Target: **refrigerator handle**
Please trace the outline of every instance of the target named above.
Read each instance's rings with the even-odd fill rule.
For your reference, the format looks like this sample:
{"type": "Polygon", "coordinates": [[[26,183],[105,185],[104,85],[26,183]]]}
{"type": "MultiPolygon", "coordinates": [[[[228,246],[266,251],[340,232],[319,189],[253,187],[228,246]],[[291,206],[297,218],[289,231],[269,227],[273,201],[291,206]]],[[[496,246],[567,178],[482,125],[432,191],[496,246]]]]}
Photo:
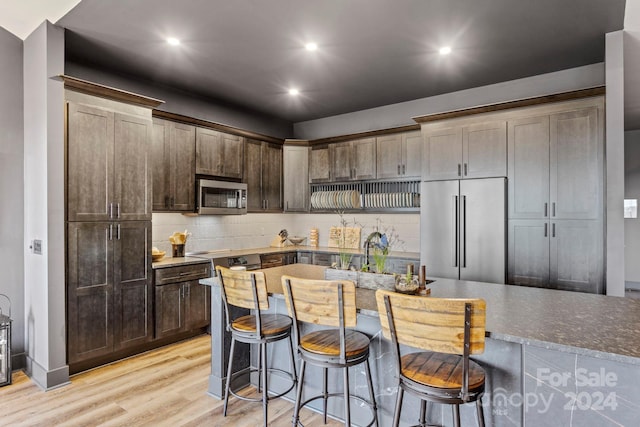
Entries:
{"type": "Polygon", "coordinates": [[[461,267],[466,269],[466,258],[467,260],[466,253],[466,195],[462,195],[462,219],[461,228],[462,232],[461,241],[461,246],[462,262],[461,267]]]}
{"type": "Polygon", "coordinates": [[[545,222],[544,227],[544,237],[547,237],[548,235],[548,223],[545,222]]]}
{"type": "Polygon", "coordinates": [[[452,261],[453,267],[458,267],[458,237],[459,223],[458,200],[458,196],[454,195],[452,198],[453,205],[452,208],[453,221],[454,226],[452,232],[453,241],[452,250],[452,261]]]}

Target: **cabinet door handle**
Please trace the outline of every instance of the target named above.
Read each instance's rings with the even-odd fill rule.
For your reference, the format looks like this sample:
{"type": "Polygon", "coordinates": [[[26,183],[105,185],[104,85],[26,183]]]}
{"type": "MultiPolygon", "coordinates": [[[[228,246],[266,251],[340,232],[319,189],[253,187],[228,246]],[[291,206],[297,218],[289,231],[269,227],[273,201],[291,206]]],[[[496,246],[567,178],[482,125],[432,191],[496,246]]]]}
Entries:
{"type": "Polygon", "coordinates": [[[121,236],[121,226],[118,222],[117,227],[117,240],[120,240],[121,236]]]}
{"type": "Polygon", "coordinates": [[[461,165],[462,164],[458,163],[457,168],[457,176],[461,176],[461,165]]]}
{"type": "Polygon", "coordinates": [[[289,210],[288,205],[288,201],[286,201],[285,204],[286,208],[284,209],[288,211],[289,210]]]}
{"type": "Polygon", "coordinates": [[[400,175],[401,173],[401,167],[399,163],[397,166],[397,174],[400,175]]]}
{"type": "Polygon", "coordinates": [[[468,174],[468,163],[464,163],[464,176],[467,176],[468,174]]]}
{"type": "Polygon", "coordinates": [[[121,210],[120,207],[120,203],[118,203],[116,204],[117,208],[117,218],[120,219],[121,210]]]}
{"type": "Polygon", "coordinates": [[[547,237],[548,235],[548,223],[545,223],[544,226],[544,237],[547,237]]]}
{"type": "Polygon", "coordinates": [[[109,203],[109,218],[112,219],[113,219],[113,203],[111,203],[113,202],[109,203]]]}
{"type": "Polygon", "coordinates": [[[556,215],[556,204],[554,201],[552,204],[552,216],[555,217],[556,215]]]}
{"type": "Polygon", "coordinates": [[[552,237],[555,238],[556,236],[556,225],[554,222],[552,225],[552,237]]]}
{"type": "Polygon", "coordinates": [[[548,204],[546,201],[544,204],[544,217],[547,217],[548,215],[548,204]]]}
{"type": "Polygon", "coordinates": [[[406,173],[406,165],[403,164],[402,167],[402,174],[405,175],[406,173]]]}
{"type": "Polygon", "coordinates": [[[108,236],[108,240],[110,241],[113,240],[113,225],[111,224],[109,224],[108,236]]]}

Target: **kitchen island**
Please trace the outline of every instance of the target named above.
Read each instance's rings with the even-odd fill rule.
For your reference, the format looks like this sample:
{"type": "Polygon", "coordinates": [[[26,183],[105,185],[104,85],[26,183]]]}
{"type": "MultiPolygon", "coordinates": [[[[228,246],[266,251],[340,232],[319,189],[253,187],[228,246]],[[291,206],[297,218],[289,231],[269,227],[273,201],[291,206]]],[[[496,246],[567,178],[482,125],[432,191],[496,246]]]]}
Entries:
{"type": "MultiPolygon", "coordinates": [[[[487,302],[486,348],[484,354],[475,358],[487,369],[487,391],[483,399],[487,425],[502,426],[635,426],[640,415],[640,300],[535,288],[435,278],[431,286],[431,297],[482,298],[487,302]]],[[[357,328],[373,337],[371,347],[371,362],[381,425],[390,425],[395,400],[397,380],[389,342],[381,336],[374,290],[357,288],[356,305],[359,311],[357,328]]],[[[225,343],[222,305],[217,279],[205,279],[200,283],[212,285],[212,322],[219,322],[219,327],[212,328],[212,368],[209,393],[220,398],[222,393],[228,347],[225,343]]],[[[264,270],[271,299],[270,311],[286,313],[280,281],[282,274],[311,278],[324,278],[324,267],[309,265],[294,264],[264,270]]],[[[429,422],[440,425],[452,425],[451,411],[433,404],[428,413],[429,422]]],[[[418,416],[418,400],[406,396],[402,416],[402,423],[415,424],[418,416]]],[[[473,405],[461,409],[464,425],[475,425],[473,405]]],[[[362,393],[366,384],[363,372],[355,372],[355,391],[362,393]]],[[[341,416],[340,401],[330,404],[330,413],[341,416]]],[[[286,367],[286,359],[273,353],[269,359],[286,367]]],[[[245,367],[256,362],[248,351],[244,358],[245,367]]],[[[281,347],[275,346],[275,353],[286,352],[286,344],[281,347]]],[[[278,377],[271,380],[274,387],[280,387],[278,377]]]]}

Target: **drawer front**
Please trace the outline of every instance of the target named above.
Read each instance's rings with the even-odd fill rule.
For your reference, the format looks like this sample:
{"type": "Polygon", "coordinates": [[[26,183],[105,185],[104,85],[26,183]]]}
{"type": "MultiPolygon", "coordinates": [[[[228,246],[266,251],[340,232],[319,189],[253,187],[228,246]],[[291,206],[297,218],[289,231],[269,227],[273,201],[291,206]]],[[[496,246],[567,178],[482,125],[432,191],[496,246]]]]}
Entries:
{"type": "Polygon", "coordinates": [[[201,264],[192,264],[181,266],[176,266],[157,269],[155,270],[155,286],[201,279],[206,278],[211,276],[210,263],[203,263],[201,264]]]}

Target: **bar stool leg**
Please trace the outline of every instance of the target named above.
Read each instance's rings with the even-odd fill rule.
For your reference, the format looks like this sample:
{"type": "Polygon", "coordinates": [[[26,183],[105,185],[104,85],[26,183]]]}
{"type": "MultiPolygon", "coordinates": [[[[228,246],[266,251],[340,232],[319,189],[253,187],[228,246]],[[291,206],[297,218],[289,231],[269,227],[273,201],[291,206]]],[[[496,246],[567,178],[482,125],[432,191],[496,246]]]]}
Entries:
{"type": "Polygon", "coordinates": [[[483,408],[482,403],[480,397],[476,402],[476,406],[478,419],[478,423],[480,427],[484,427],[485,425],[484,421],[483,408]]]}
{"type": "Polygon", "coordinates": [[[297,386],[298,387],[297,392],[294,408],[294,413],[292,423],[292,427],[297,427],[299,422],[299,416],[300,406],[302,395],[302,390],[304,383],[304,379],[306,363],[304,359],[301,360],[300,375],[299,380],[297,386]]]}
{"type": "Polygon", "coordinates": [[[291,357],[290,361],[290,365],[293,373],[293,378],[294,388],[297,383],[297,374],[295,358],[293,348],[292,339],[290,334],[289,337],[288,342],[290,353],[290,357],[291,357]]]}
{"type": "Polygon", "coordinates": [[[372,409],[374,417],[375,426],[378,426],[377,407],[375,396],[375,393],[373,388],[372,377],[369,363],[368,358],[365,362],[365,367],[369,392],[371,399],[372,409]]]}
{"type": "Polygon", "coordinates": [[[226,416],[227,412],[228,403],[231,378],[232,372],[232,367],[234,358],[235,340],[232,336],[230,348],[230,353],[227,373],[224,402],[223,409],[223,416],[226,416]]]}
{"type": "Polygon", "coordinates": [[[345,410],[345,427],[351,427],[350,415],[350,411],[349,390],[349,382],[348,367],[344,367],[343,375],[344,381],[344,388],[345,410]]]}
{"type": "Polygon", "coordinates": [[[261,394],[262,388],[262,374],[261,376],[262,368],[262,356],[263,348],[262,344],[259,344],[258,365],[258,379],[257,392],[261,394]]]}
{"type": "Polygon", "coordinates": [[[261,350],[262,362],[262,369],[260,373],[262,376],[263,382],[262,399],[263,411],[264,427],[267,427],[268,409],[268,395],[267,372],[267,358],[266,343],[260,343],[261,350]]]}
{"type": "Polygon", "coordinates": [[[452,405],[453,415],[454,427],[460,427],[460,418],[459,405],[455,404],[456,405],[452,405]]]}
{"type": "Polygon", "coordinates": [[[402,402],[403,402],[404,389],[399,385],[398,388],[396,403],[394,414],[393,427],[398,427],[401,413],[402,402]]]}
{"type": "Polygon", "coordinates": [[[425,400],[421,400],[420,413],[420,417],[419,422],[421,426],[424,426],[426,423],[426,413],[427,401],[425,400]]]}
{"type": "Polygon", "coordinates": [[[328,374],[328,368],[323,368],[323,420],[324,424],[327,424],[327,404],[328,394],[327,390],[328,374]]]}

